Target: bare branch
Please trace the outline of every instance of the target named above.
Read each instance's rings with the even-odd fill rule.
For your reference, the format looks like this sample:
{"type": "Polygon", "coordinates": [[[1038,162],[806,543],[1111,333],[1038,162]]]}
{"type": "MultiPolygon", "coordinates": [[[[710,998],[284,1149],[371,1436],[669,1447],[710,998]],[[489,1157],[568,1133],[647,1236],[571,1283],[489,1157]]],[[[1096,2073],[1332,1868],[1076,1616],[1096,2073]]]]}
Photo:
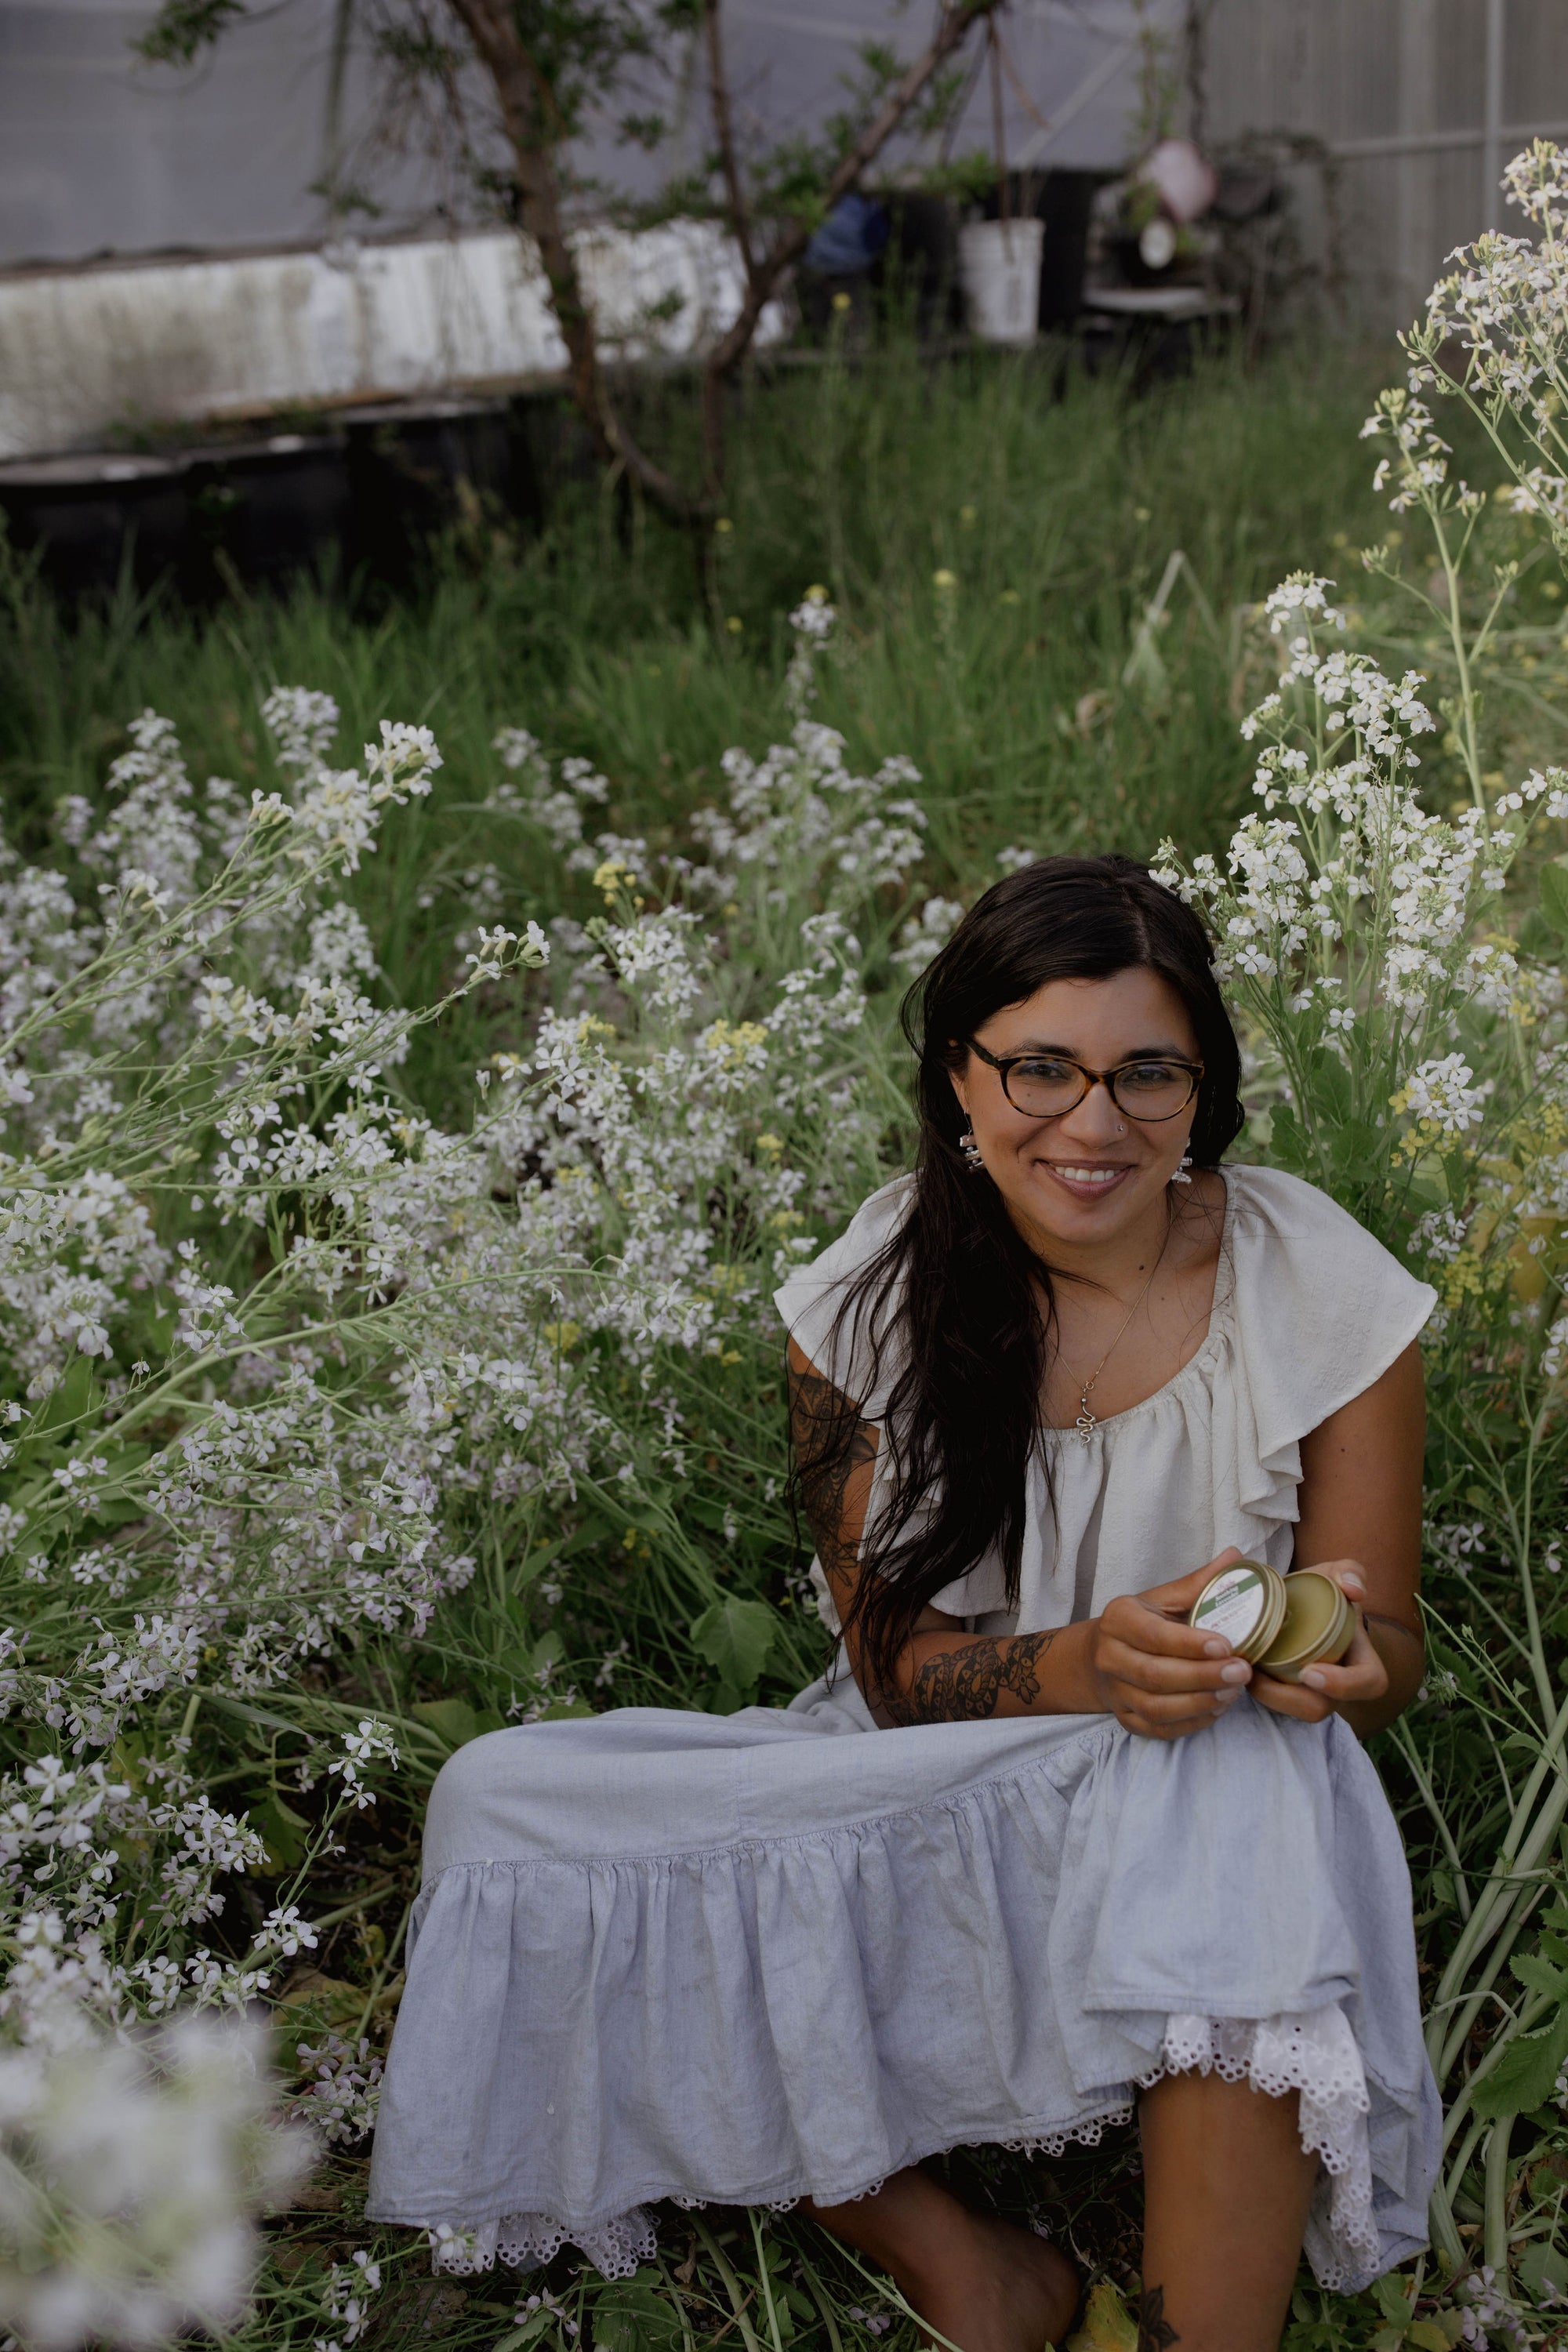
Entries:
{"type": "Polygon", "coordinates": [[[553,92],[521,40],[508,0],[449,0],[495,88],[513,162],[521,226],[537,246],[550,292],[552,307],[567,349],[569,382],[574,401],[588,425],[599,455],[605,462],[620,464],[643,490],[677,520],[693,520],[698,505],[677,481],[639,449],[618,413],[604,372],[593,313],[563,218],[554,152],[561,129],[553,92]]]}
{"type": "Polygon", "coordinates": [[[755,269],[749,208],[741,171],[724,54],[721,16],[721,0],[704,0],[710,103],[731,225],[742,259],[749,287],[755,269]]]}

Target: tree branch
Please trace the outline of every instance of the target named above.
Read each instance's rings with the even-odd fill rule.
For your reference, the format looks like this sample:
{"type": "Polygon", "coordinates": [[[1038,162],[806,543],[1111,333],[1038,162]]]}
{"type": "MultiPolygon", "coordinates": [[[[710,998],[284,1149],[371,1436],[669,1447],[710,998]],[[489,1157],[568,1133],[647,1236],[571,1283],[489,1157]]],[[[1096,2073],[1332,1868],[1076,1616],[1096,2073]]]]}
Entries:
{"type": "Polygon", "coordinates": [[[732,228],[743,260],[748,287],[755,271],[749,208],[741,171],[724,54],[721,17],[721,0],[704,0],[710,104],[732,228]]]}
{"type": "Polygon", "coordinates": [[[573,400],[585,420],[602,460],[622,465],[642,489],[677,520],[691,521],[698,503],[639,448],[619,415],[603,371],[594,317],[563,218],[554,153],[557,138],[553,93],[518,34],[509,0],[449,0],[495,89],[512,159],[522,228],[537,245],[554,314],[568,352],[568,375],[573,400]]]}
{"type": "MultiPolygon", "coordinates": [[[[788,224],[748,272],[748,289],[739,315],[710,355],[703,376],[703,424],[710,496],[723,471],[725,393],[728,383],[749,351],[763,310],[785,271],[805,250],[813,230],[807,220],[797,219],[788,224]]],[[[944,61],[960,47],[975,23],[991,16],[999,0],[952,0],[928,49],[907,68],[866,128],[840,160],[825,191],[824,205],[828,212],[856,184],[889,140],[944,61]]],[[[716,13],[717,0],[709,0],[709,15],[716,13]]]]}

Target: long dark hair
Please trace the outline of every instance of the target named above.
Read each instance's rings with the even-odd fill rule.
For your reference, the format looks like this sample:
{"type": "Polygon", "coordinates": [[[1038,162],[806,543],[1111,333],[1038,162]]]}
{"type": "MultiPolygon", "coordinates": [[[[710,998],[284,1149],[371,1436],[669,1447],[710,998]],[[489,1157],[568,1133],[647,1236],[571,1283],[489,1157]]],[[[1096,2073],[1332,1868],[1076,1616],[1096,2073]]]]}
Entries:
{"type": "MultiPolygon", "coordinates": [[[[1058,979],[1105,979],[1128,969],[1147,968],[1167,981],[1187,1011],[1205,1067],[1188,1148],[1196,1167],[1214,1168],[1242,1127],[1237,1044],[1212,969],[1212,945],[1198,916],[1139,863],[1127,857],[1053,856],[1019,869],[984,892],[903,1002],[902,1026],[917,1059],[918,1150],[910,1212],[872,1261],[847,1281],[837,1328],[844,1360],[898,1367],[880,1421],[891,1489],[863,1544],[854,1600],[847,1614],[875,1687],[889,1688],[896,1661],[925,1605],[994,1549],[1000,1556],[1008,1606],[1016,1608],[1029,1459],[1043,1449],[1039,1409],[1055,1321],[1051,1273],[1019,1234],[994,1182],[972,1173],[958,1147],[964,1119],[949,1075],[964,1067],[968,1040],[994,1014],[1058,979]]],[[[833,1488],[832,1466],[848,1453],[859,1400],[837,1396],[796,1428],[795,1485],[802,1495],[833,1488]]]]}

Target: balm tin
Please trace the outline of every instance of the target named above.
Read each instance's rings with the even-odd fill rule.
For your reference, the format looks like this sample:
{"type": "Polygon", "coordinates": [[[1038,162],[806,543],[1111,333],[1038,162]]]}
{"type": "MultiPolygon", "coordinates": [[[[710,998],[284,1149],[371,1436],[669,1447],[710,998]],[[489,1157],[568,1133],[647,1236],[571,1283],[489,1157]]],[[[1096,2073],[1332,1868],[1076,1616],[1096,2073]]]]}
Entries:
{"type": "Polygon", "coordinates": [[[1295,1683],[1308,1667],[1321,1662],[1338,1662],[1351,1643],[1355,1629],[1355,1612],[1333,1580],[1315,1570],[1300,1570],[1282,1576],[1267,1563],[1246,1559],[1217,1572],[1205,1587],[1188,1617],[1191,1625],[1229,1640],[1234,1654],[1279,1679],[1295,1683]]]}
{"type": "Polygon", "coordinates": [[[1285,1616],[1271,1643],[1257,1661],[1261,1670],[1287,1682],[1298,1682],[1304,1669],[1321,1662],[1338,1662],[1349,1646],[1355,1632],[1355,1612],[1340,1587],[1330,1578],[1311,1570],[1300,1570],[1284,1578],[1285,1616]]]}
{"type": "Polygon", "coordinates": [[[1250,1663],[1259,1663],[1279,1632],[1286,1620],[1286,1580],[1266,1563],[1245,1558],[1218,1571],[1205,1585],[1190,1612],[1189,1622],[1200,1630],[1227,1639],[1235,1654],[1250,1663]]]}

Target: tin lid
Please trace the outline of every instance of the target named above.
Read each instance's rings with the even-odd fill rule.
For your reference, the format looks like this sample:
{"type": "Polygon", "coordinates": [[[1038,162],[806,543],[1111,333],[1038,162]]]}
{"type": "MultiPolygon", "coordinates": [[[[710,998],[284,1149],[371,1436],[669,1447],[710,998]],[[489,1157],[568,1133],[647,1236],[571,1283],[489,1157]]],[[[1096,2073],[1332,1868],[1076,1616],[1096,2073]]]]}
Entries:
{"type": "Polygon", "coordinates": [[[1306,1667],[1325,1660],[1337,1660],[1348,1647],[1354,1632],[1354,1612],[1337,1582],[1317,1571],[1302,1569],[1284,1578],[1285,1615],[1272,1642],[1258,1655],[1258,1664],[1279,1678],[1296,1680],[1306,1667]]]}
{"type": "Polygon", "coordinates": [[[1249,1661],[1258,1659],[1278,1635],[1285,1612],[1285,1580],[1268,1564],[1245,1559],[1217,1572],[1205,1585],[1189,1614],[1189,1622],[1198,1629],[1228,1640],[1237,1654],[1249,1661]]]}

